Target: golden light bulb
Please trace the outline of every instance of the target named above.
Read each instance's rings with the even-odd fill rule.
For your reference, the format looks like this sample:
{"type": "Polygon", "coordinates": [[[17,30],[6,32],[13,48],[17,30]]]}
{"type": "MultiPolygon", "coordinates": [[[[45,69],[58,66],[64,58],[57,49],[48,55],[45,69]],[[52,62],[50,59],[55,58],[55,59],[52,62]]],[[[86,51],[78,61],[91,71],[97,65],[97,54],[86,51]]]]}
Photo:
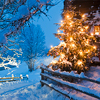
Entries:
{"type": "Polygon", "coordinates": [[[87,50],[86,53],[89,53],[90,51],[91,50],[87,50]]]}
{"type": "Polygon", "coordinates": [[[53,46],[54,45],[49,46],[52,48],[53,46]]]}
{"type": "Polygon", "coordinates": [[[90,27],[87,26],[84,28],[88,29],[90,27]]]}
{"type": "Polygon", "coordinates": [[[83,56],[83,52],[82,51],[79,52],[81,56],[82,54],[83,56]]]}
{"type": "Polygon", "coordinates": [[[96,49],[96,46],[93,46],[94,49],[96,49]]]}
{"type": "Polygon", "coordinates": [[[95,34],[91,33],[91,37],[92,36],[95,34]]]}
{"type": "Polygon", "coordinates": [[[61,58],[64,58],[65,56],[65,55],[61,53],[61,58]]]}
{"type": "Polygon", "coordinates": [[[66,43],[64,42],[60,42],[60,46],[62,46],[66,47],[66,43]]]}
{"type": "Polygon", "coordinates": [[[71,22],[69,23],[72,28],[72,26],[73,22],[71,22]]]}
{"type": "Polygon", "coordinates": [[[74,59],[76,59],[76,55],[74,55],[74,59]]]}
{"type": "Polygon", "coordinates": [[[74,38],[70,37],[70,41],[74,40],[72,39],[74,38]]]}
{"type": "Polygon", "coordinates": [[[65,17],[69,18],[69,15],[68,15],[65,17]]]}
{"type": "Polygon", "coordinates": [[[82,17],[84,18],[85,16],[83,13],[82,17]]]}
{"type": "Polygon", "coordinates": [[[57,30],[58,34],[60,31],[61,30],[57,30]]]}
{"type": "Polygon", "coordinates": [[[72,23],[69,24],[72,25],[72,23]]]}
{"type": "Polygon", "coordinates": [[[70,45],[73,47],[75,47],[75,44],[70,45]]]}
{"type": "Polygon", "coordinates": [[[51,63],[55,64],[56,62],[57,64],[57,60],[53,60],[51,63]]]}
{"type": "Polygon", "coordinates": [[[61,61],[61,59],[58,60],[61,61]]]}
{"type": "Polygon", "coordinates": [[[72,27],[72,25],[69,26],[72,27]]]}
{"type": "Polygon", "coordinates": [[[91,50],[88,50],[88,54],[90,51],[91,50]]]}
{"type": "Polygon", "coordinates": [[[63,20],[61,20],[61,23],[63,23],[63,20]]]}
{"type": "Polygon", "coordinates": [[[95,35],[99,35],[99,32],[95,32],[95,35]]]}
{"type": "Polygon", "coordinates": [[[62,22],[61,25],[62,26],[63,26],[62,22]]]}
{"type": "Polygon", "coordinates": [[[87,41],[86,39],[86,45],[90,44],[89,43],[88,39],[87,41]]]}
{"type": "Polygon", "coordinates": [[[81,29],[82,32],[85,30],[81,29]]]}
{"type": "Polygon", "coordinates": [[[77,63],[77,65],[82,65],[82,61],[80,60],[78,60],[77,63]]]}

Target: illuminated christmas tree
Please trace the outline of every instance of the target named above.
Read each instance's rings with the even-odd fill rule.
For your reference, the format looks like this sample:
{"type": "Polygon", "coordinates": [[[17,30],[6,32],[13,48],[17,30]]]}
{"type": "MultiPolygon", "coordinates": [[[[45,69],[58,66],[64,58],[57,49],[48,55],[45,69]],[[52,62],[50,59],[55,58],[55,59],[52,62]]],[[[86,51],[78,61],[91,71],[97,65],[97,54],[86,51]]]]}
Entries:
{"type": "Polygon", "coordinates": [[[52,47],[51,48],[48,53],[47,55],[53,56],[54,58],[59,57],[59,60],[54,60],[47,66],[50,67],[51,65],[52,69],[54,69],[55,70],[60,68],[63,71],[69,71],[74,70],[78,72],[79,73],[83,71],[86,71],[88,67],[86,67],[86,64],[89,59],[96,54],[96,47],[97,46],[93,45],[93,41],[95,41],[95,38],[91,32],[91,35],[88,31],[89,26],[88,26],[87,22],[87,17],[85,15],[81,15],[81,14],[74,11],[74,7],[71,6],[70,5],[68,10],[63,12],[63,15],[64,17],[60,24],[59,24],[60,26],[57,32],[59,33],[55,33],[55,36],[60,39],[61,42],[60,43],[58,46],[52,47]],[[77,19],[79,18],[80,15],[80,19],[77,19]],[[76,17],[78,16],[78,18],[76,17]]]}

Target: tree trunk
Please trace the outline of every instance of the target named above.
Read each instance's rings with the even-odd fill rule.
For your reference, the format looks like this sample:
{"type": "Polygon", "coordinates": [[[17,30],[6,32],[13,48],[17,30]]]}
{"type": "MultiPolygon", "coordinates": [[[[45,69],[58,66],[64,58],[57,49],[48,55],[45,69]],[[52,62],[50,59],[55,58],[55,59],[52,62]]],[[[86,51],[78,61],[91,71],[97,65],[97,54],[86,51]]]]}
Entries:
{"type": "Polygon", "coordinates": [[[28,65],[29,71],[33,71],[34,69],[34,67],[35,59],[31,58],[33,59],[29,59],[29,64],[28,65]]]}

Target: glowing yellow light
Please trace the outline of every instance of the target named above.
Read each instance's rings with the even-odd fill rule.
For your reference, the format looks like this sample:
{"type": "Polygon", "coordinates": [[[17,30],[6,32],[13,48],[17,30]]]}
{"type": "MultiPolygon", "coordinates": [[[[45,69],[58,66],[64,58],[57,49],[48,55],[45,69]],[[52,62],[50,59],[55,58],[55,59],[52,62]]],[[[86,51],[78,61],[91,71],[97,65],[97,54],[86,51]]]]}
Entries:
{"type": "Polygon", "coordinates": [[[82,17],[84,18],[85,16],[83,13],[82,17]]]}
{"type": "Polygon", "coordinates": [[[81,29],[82,32],[85,30],[81,29]]]}
{"type": "Polygon", "coordinates": [[[70,37],[70,41],[74,40],[72,39],[74,38],[70,37]]]}
{"type": "Polygon", "coordinates": [[[82,65],[82,61],[80,60],[78,60],[77,63],[78,65],[82,65]]]}
{"type": "Polygon", "coordinates": [[[63,23],[63,20],[61,20],[61,23],[63,23]]]}
{"type": "Polygon", "coordinates": [[[65,17],[69,18],[69,15],[68,15],[65,17]]]}
{"type": "Polygon", "coordinates": [[[61,25],[62,26],[63,26],[62,22],[61,25]]]}
{"type": "Polygon", "coordinates": [[[72,25],[69,26],[72,27],[72,25]]]}
{"type": "Polygon", "coordinates": [[[61,61],[61,59],[58,60],[61,61]]]}
{"type": "Polygon", "coordinates": [[[64,58],[66,56],[63,54],[61,54],[61,58],[64,58]]]}
{"type": "Polygon", "coordinates": [[[74,59],[76,59],[76,56],[74,54],[74,59]]]}
{"type": "Polygon", "coordinates": [[[88,46],[89,43],[87,39],[86,43],[88,46]]]}
{"type": "Polygon", "coordinates": [[[49,46],[52,48],[53,46],[54,45],[49,46]]]}
{"type": "Polygon", "coordinates": [[[73,47],[75,47],[75,44],[70,45],[73,47]]]}
{"type": "Polygon", "coordinates": [[[90,51],[91,50],[87,50],[86,53],[89,53],[90,51]]]}
{"type": "Polygon", "coordinates": [[[93,46],[94,49],[96,49],[96,46],[93,46]]]}
{"type": "Polygon", "coordinates": [[[83,56],[83,52],[82,51],[79,52],[81,56],[82,54],[83,56]]]}
{"type": "Polygon", "coordinates": [[[88,26],[87,26],[84,28],[88,29],[88,26]]]}
{"type": "Polygon", "coordinates": [[[95,35],[99,35],[99,32],[95,32],[95,35]]]}
{"type": "Polygon", "coordinates": [[[90,52],[90,50],[87,51],[90,52]]]}
{"type": "Polygon", "coordinates": [[[95,34],[91,33],[91,37],[92,36],[95,34]]]}
{"type": "Polygon", "coordinates": [[[72,25],[72,23],[69,24],[72,25]]]}
{"type": "Polygon", "coordinates": [[[58,34],[60,31],[61,30],[57,30],[58,34]]]}
{"type": "Polygon", "coordinates": [[[66,47],[66,43],[64,42],[60,42],[60,46],[62,46],[66,47]]]}
{"type": "Polygon", "coordinates": [[[70,23],[69,23],[72,28],[72,26],[73,22],[72,22],[70,23]]]}
{"type": "Polygon", "coordinates": [[[51,63],[55,64],[56,62],[57,64],[57,60],[53,60],[51,63]]]}

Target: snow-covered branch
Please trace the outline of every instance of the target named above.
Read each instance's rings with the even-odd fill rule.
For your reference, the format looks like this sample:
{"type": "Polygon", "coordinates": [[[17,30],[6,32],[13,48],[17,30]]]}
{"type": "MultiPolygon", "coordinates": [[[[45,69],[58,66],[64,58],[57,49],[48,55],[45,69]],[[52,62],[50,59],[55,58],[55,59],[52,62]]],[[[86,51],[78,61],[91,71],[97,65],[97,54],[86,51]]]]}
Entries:
{"type": "Polygon", "coordinates": [[[0,43],[3,44],[7,42],[7,37],[12,34],[16,34],[18,30],[20,30],[23,25],[33,16],[35,16],[38,12],[38,16],[41,13],[45,14],[47,16],[45,12],[45,10],[48,10],[50,6],[54,6],[55,4],[50,1],[52,0],[18,0],[20,1],[16,0],[4,0],[4,1],[2,0],[2,3],[0,7],[1,8],[0,13],[0,20],[2,20],[1,24],[0,22],[0,27],[1,31],[0,32],[1,34],[0,43]],[[8,8],[9,6],[9,10],[8,8]]]}
{"type": "Polygon", "coordinates": [[[11,68],[7,65],[10,65],[18,67],[18,66],[20,63],[19,61],[17,64],[16,59],[17,58],[11,57],[9,55],[6,57],[2,57],[0,54],[0,59],[2,59],[2,62],[0,63],[0,67],[5,67],[3,68],[7,69],[11,68]]]}

